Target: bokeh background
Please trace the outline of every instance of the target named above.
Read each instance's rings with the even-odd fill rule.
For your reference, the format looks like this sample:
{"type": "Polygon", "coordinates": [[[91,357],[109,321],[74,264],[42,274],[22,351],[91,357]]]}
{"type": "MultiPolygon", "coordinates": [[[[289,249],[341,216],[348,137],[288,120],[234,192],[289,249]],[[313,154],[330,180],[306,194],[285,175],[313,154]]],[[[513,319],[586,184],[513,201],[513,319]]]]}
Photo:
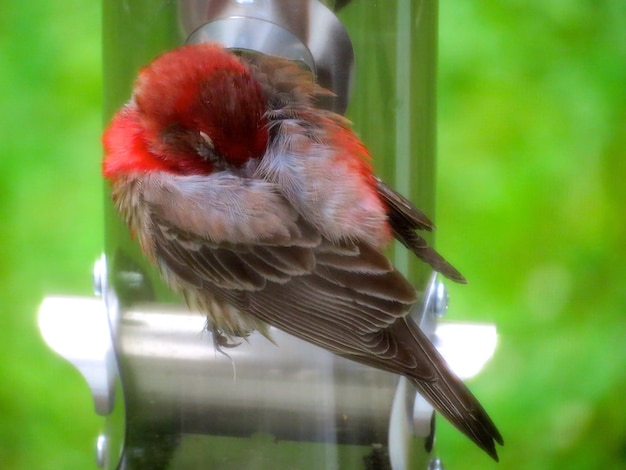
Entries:
{"type": "MultiPolygon", "coordinates": [[[[449,1],[440,5],[439,146],[437,207],[438,247],[469,277],[470,286],[449,286],[452,301],[449,318],[496,321],[500,335],[499,350],[484,372],[469,383],[497,421],[506,439],[499,466],[491,463],[462,436],[440,420],[437,446],[447,468],[554,469],[626,468],[626,229],[624,180],[626,173],[626,5],[622,0],[551,0],[533,3],[505,0],[496,3],[449,1]]],[[[37,305],[46,294],[91,295],[91,266],[103,248],[102,183],[99,175],[101,116],[100,3],[74,0],[10,3],[0,9],[0,398],[0,469],[94,469],[94,441],[103,421],[95,415],[87,386],[73,368],[47,350],[35,325],[37,305]]]]}

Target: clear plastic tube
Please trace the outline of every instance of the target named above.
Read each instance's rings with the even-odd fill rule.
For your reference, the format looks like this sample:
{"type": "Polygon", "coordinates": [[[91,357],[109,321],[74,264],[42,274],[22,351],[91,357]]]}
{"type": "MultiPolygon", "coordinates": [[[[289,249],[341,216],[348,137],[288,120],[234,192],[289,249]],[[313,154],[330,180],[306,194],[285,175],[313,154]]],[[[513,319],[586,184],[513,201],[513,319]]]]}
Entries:
{"type": "MultiPolygon", "coordinates": [[[[123,393],[115,406],[116,426],[125,426],[121,468],[304,469],[372,469],[399,468],[397,462],[411,462],[409,468],[426,468],[424,436],[411,436],[404,449],[411,460],[390,458],[390,427],[399,425],[391,419],[393,403],[398,401],[398,377],[353,363],[278,332],[275,345],[254,334],[247,343],[228,351],[230,359],[216,352],[201,315],[188,312],[184,304],[165,287],[156,271],[144,260],[137,245],[115,213],[106,188],[106,254],[108,266],[108,305],[123,393]]],[[[434,205],[435,107],[437,1],[424,0],[354,0],[350,1],[286,0],[189,0],[185,1],[109,0],[103,3],[104,95],[106,121],[128,99],[137,70],[163,51],[182,45],[203,23],[228,16],[229,7],[244,11],[255,6],[257,25],[272,31],[285,31],[302,40],[315,66],[323,65],[317,74],[332,86],[337,85],[346,114],[373,155],[377,174],[432,216],[434,205]],[[321,57],[342,40],[336,24],[343,25],[353,48],[354,63],[344,57],[327,67],[321,57]],[[325,24],[311,23],[317,14],[328,20],[325,24]]],[[[398,249],[393,251],[394,263],[423,291],[429,272],[398,249]]],[[[414,393],[405,391],[401,404],[413,407],[414,393]]]]}

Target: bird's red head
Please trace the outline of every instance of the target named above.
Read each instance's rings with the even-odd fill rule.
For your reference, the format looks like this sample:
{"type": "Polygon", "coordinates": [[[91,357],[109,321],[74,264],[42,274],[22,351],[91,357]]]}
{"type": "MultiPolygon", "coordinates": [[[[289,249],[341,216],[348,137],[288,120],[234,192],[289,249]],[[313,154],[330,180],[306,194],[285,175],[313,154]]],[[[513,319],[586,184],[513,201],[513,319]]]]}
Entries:
{"type": "Polygon", "coordinates": [[[210,44],[187,45],[167,52],[142,69],[136,82],[132,102],[116,115],[104,136],[105,156],[104,171],[106,177],[113,177],[121,172],[158,169],[184,174],[209,173],[221,167],[242,165],[250,159],[262,156],[267,145],[268,131],[264,118],[265,100],[262,90],[242,62],[219,46],[210,44]]]}

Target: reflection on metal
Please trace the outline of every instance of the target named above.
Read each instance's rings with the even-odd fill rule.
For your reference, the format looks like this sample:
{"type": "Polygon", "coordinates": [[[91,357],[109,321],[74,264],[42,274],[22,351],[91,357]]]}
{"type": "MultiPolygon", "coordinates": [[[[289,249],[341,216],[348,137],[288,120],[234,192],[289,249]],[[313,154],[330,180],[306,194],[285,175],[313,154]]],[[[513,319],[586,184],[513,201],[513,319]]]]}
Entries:
{"type": "Polygon", "coordinates": [[[96,413],[107,416],[113,408],[115,399],[114,384],[117,373],[106,310],[103,302],[98,299],[75,297],[46,297],[40,307],[38,320],[41,333],[48,346],[74,365],[85,379],[91,390],[94,400],[96,413]]]}
{"type": "Polygon", "coordinates": [[[433,273],[430,277],[425,293],[422,305],[416,306],[411,314],[420,327],[432,340],[434,332],[437,326],[438,319],[444,316],[448,308],[448,294],[445,285],[437,273],[433,273]]]}
{"type": "Polygon", "coordinates": [[[461,379],[467,379],[476,375],[493,355],[497,345],[497,333],[495,325],[489,324],[465,323],[457,323],[440,321],[447,311],[449,302],[449,298],[447,290],[439,275],[433,274],[429,282],[423,305],[416,320],[420,320],[420,326],[428,335],[450,366],[461,379]]]}
{"type": "Polygon", "coordinates": [[[461,379],[468,379],[478,374],[493,355],[497,345],[497,335],[496,326],[491,324],[442,322],[438,326],[433,341],[450,366],[461,379]]]}
{"type": "Polygon", "coordinates": [[[346,30],[334,14],[317,0],[313,0],[210,1],[181,2],[180,14],[184,29],[191,32],[187,43],[218,42],[228,48],[258,52],[303,62],[316,76],[318,83],[335,93],[336,97],[328,106],[336,112],[343,114],[348,104],[354,64],[354,55],[351,41],[346,30]]]}
{"type": "Polygon", "coordinates": [[[316,74],[316,63],[310,51],[299,38],[288,30],[272,22],[257,18],[233,16],[226,18],[220,18],[209,22],[202,26],[192,33],[187,42],[191,44],[206,42],[218,42],[226,46],[230,49],[260,52],[269,55],[284,57],[291,60],[304,62],[310,71],[316,74]]]}
{"type": "Polygon", "coordinates": [[[445,468],[441,460],[437,458],[430,460],[427,470],[445,470],[445,468]]]}
{"type": "Polygon", "coordinates": [[[108,463],[108,455],[109,451],[108,446],[108,439],[106,434],[100,434],[96,441],[96,465],[101,468],[106,468],[108,463]]]}

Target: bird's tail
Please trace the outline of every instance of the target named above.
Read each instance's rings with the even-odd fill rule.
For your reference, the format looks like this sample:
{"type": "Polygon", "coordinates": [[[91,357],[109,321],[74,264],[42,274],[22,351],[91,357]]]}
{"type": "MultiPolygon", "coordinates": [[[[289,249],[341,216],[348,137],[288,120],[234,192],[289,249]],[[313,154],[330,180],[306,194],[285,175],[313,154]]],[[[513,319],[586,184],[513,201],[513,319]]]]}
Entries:
{"type": "Polygon", "coordinates": [[[411,381],[422,396],[440,413],[457,428],[494,459],[498,461],[495,443],[503,445],[502,436],[485,410],[463,382],[452,372],[447,364],[431,342],[413,321],[405,318],[396,322],[392,327],[394,335],[400,345],[407,345],[409,350],[415,351],[414,345],[416,342],[421,350],[414,368],[406,368],[403,373],[411,381]]]}

